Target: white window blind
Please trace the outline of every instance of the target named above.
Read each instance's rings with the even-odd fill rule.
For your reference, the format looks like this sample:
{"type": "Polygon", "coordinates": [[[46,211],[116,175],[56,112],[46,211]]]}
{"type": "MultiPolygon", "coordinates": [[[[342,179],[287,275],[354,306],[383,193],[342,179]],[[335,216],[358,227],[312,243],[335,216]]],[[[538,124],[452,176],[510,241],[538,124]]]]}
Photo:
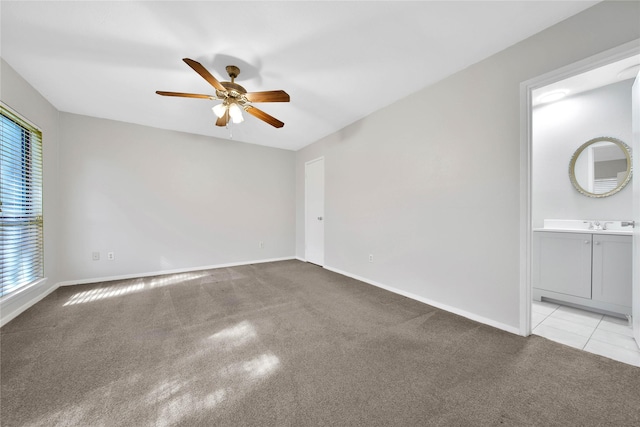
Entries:
{"type": "Polygon", "coordinates": [[[42,196],[42,137],[40,131],[4,107],[0,107],[0,272],[0,297],[7,295],[43,277],[43,229],[42,196]]]}
{"type": "Polygon", "coordinates": [[[617,178],[608,178],[594,179],[594,194],[603,194],[613,190],[618,186],[617,178]]]}

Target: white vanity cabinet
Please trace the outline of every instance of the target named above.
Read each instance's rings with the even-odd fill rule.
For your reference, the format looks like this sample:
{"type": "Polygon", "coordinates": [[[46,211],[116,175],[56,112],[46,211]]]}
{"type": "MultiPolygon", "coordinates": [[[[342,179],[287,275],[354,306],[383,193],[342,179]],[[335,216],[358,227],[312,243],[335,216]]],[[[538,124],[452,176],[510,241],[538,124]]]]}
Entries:
{"type": "Polygon", "coordinates": [[[539,300],[544,297],[555,300],[625,315],[631,312],[631,252],[632,248],[630,235],[617,235],[601,233],[577,232],[534,231],[533,246],[533,291],[534,299],[539,300]]]}

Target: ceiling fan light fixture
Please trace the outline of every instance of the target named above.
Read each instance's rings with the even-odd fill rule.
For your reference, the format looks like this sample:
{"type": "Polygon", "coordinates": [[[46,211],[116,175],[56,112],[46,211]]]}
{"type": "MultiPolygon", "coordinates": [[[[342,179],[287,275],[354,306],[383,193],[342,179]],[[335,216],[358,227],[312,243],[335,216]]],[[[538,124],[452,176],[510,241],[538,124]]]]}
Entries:
{"type": "Polygon", "coordinates": [[[229,107],[229,114],[234,124],[235,123],[240,123],[244,121],[241,108],[239,107],[237,103],[232,103],[229,107]]]}
{"type": "Polygon", "coordinates": [[[213,107],[212,110],[215,115],[219,118],[222,118],[224,115],[226,111],[226,107],[223,102],[222,104],[218,104],[213,107]]]}

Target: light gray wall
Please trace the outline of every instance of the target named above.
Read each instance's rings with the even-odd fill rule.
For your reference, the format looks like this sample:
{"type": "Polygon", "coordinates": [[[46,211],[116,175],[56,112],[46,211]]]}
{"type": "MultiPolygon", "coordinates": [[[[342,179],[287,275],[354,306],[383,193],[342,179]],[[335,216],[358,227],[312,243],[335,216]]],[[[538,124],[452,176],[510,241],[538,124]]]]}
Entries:
{"type": "Polygon", "coordinates": [[[632,187],[631,183],[618,193],[608,198],[589,198],[579,193],[570,182],[568,172],[569,161],[576,149],[589,140],[601,136],[616,137],[631,146],[631,87],[634,80],[628,80],[564,99],[558,102],[539,106],[533,110],[532,183],[532,210],[534,227],[542,227],[544,219],[578,219],[623,220],[631,218],[632,210],[632,187]]]}
{"type": "Polygon", "coordinates": [[[56,245],[59,237],[59,205],[58,200],[59,184],[58,179],[60,135],[59,126],[59,114],[56,108],[43,97],[4,61],[0,58],[0,99],[12,109],[30,121],[42,130],[43,156],[43,194],[45,269],[45,274],[51,282],[56,283],[59,279],[58,265],[60,260],[56,245]]]}
{"type": "Polygon", "coordinates": [[[295,152],[165,130],[61,112],[62,141],[60,151],[60,199],[64,212],[60,227],[61,275],[69,281],[183,269],[214,265],[294,256],[295,234],[295,152]],[[101,261],[92,261],[91,255],[95,250],[101,253],[101,261]],[[107,251],[115,252],[115,261],[106,260],[107,251]],[[259,241],[264,241],[264,249],[259,248],[259,241]]]}
{"type": "Polygon", "coordinates": [[[326,265],[441,304],[514,330],[519,327],[519,249],[520,109],[519,86],[521,82],[640,37],[638,22],[640,4],[635,2],[605,2],[540,33],[411,96],[377,112],[297,152],[296,160],[297,222],[296,255],[304,259],[304,162],[320,156],[325,156],[325,261],[326,265]],[[368,263],[368,254],[374,254],[375,263],[368,263]]]}

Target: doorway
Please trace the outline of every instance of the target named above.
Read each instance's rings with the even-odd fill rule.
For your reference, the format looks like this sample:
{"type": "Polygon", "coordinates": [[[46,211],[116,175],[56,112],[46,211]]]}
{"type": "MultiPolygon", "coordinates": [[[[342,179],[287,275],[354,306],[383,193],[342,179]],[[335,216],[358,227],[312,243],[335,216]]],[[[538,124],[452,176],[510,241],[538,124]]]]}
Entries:
{"type": "Polygon", "coordinates": [[[325,221],[324,214],[324,158],[322,157],[305,163],[305,257],[306,261],[320,266],[324,266],[324,225],[325,221]]]}
{"type": "MultiPolygon", "coordinates": [[[[535,98],[541,88],[549,88],[550,92],[563,81],[569,78],[592,71],[629,58],[640,53],[637,40],[595,56],[535,78],[521,84],[521,210],[520,285],[521,290],[520,307],[520,334],[524,336],[530,335],[532,331],[532,309],[533,289],[532,284],[533,268],[532,264],[533,252],[533,229],[540,227],[539,218],[534,218],[533,193],[533,153],[533,113],[535,98]]],[[[638,256],[633,261],[635,271],[639,268],[638,256]]],[[[566,171],[569,161],[568,157],[563,167],[566,171]]],[[[569,180],[568,174],[564,179],[569,180]]]]}

